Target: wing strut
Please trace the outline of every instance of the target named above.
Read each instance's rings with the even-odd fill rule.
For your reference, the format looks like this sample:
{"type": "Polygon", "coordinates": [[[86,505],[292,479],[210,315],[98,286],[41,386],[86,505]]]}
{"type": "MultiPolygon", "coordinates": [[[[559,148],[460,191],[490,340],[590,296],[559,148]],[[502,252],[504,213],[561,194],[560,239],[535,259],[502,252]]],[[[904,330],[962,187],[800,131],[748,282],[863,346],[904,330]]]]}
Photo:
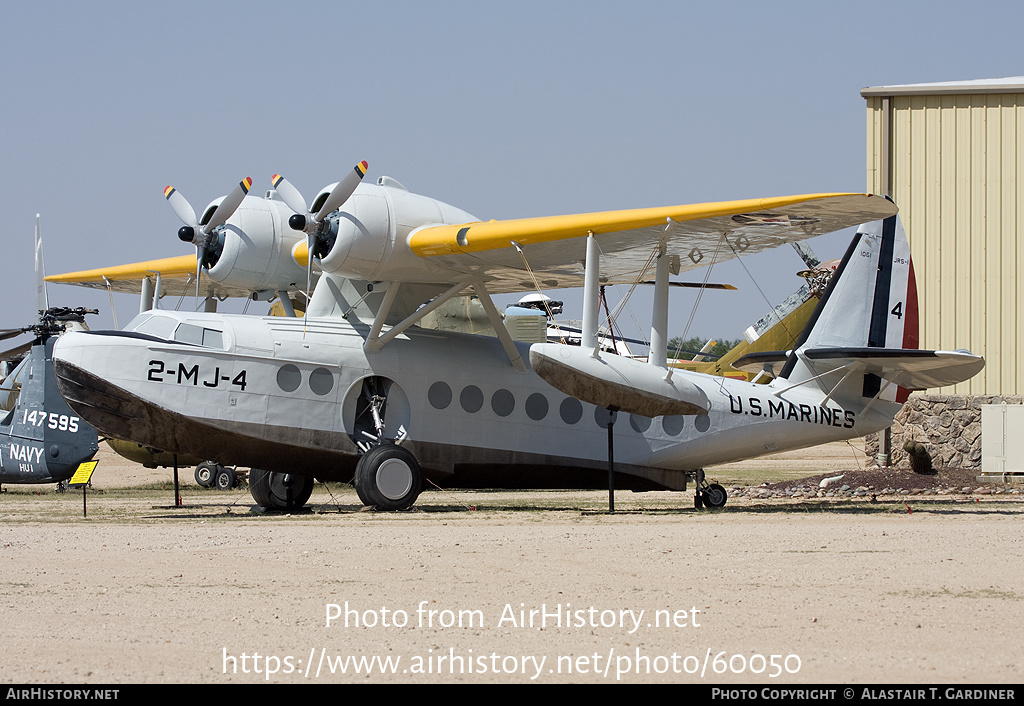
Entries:
{"type": "Polygon", "coordinates": [[[652,314],[649,355],[648,360],[650,364],[667,370],[667,346],[669,279],[669,258],[663,245],[656,260],[656,273],[652,314]]]}
{"type": "Polygon", "coordinates": [[[387,343],[426,316],[448,300],[460,294],[469,285],[464,282],[459,282],[434,299],[411,314],[383,335],[379,335],[385,320],[397,295],[398,283],[390,283],[384,299],[378,311],[364,346],[366,352],[377,352],[387,343]]]}
{"type": "Polygon", "coordinates": [[[593,231],[589,231],[587,238],[584,289],[582,333],[581,344],[582,348],[592,348],[594,358],[599,358],[598,333],[600,278],[600,265],[599,250],[593,231]]]}
{"type": "Polygon", "coordinates": [[[154,298],[154,282],[148,277],[143,277],[141,283],[140,304],[139,313],[143,313],[153,308],[154,298]]]}
{"type": "Polygon", "coordinates": [[[512,366],[517,372],[526,373],[527,368],[486,288],[480,280],[474,282],[473,286],[496,334],[512,366]]]}

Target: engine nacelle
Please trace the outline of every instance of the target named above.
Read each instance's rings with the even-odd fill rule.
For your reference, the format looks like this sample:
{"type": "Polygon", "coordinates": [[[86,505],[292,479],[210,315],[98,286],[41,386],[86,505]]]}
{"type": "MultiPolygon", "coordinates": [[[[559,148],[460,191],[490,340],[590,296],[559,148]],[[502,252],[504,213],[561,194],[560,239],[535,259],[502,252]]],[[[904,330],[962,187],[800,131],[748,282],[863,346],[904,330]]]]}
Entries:
{"type": "MultiPolygon", "coordinates": [[[[465,212],[435,199],[410,193],[391,179],[386,185],[361,184],[340,210],[325,223],[325,232],[316,234],[315,255],[323,272],[372,281],[386,280],[441,281],[449,274],[435,268],[430,262],[413,254],[407,246],[407,235],[417,228],[427,225],[472,222],[479,220],[465,212]]],[[[313,203],[314,207],[333,189],[333,185],[322,190],[313,203]]]]}
{"type": "Polygon", "coordinates": [[[330,219],[328,232],[318,235],[315,254],[323,271],[352,277],[361,277],[375,273],[390,253],[394,239],[389,205],[382,189],[371,185],[361,185],[345,204],[341,211],[330,219]]]}
{"type": "MultiPolygon", "coordinates": [[[[290,289],[306,285],[306,272],[292,258],[292,249],[297,242],[306,240],[304,235],[289,228],[286,221],[292,213],[285,204],[273,196],[266,198],[246,197],[228,221],[213,231],[207,244],[204,264],[211,279],[227,286],[238,287],[252,291],[290,289]]],[[[204,214],[204,218],[218,202],[214,201],[204,214]]]]}

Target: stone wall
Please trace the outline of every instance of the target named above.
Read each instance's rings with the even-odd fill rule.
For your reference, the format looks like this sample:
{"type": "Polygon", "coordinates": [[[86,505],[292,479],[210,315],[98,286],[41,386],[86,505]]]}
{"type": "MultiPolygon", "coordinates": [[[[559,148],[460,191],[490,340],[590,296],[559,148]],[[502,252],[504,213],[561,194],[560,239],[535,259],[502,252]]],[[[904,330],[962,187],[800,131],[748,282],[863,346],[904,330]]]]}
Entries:
{"type": "MultiPolygon", "coordinates": [[[[988,404],[1022,404],[1024,396],[1018,395],[995,396],[933,395],[914,393],[896,416],[892,429],[890,467],[910,468],[908,455],[903,449],[905,443],[911,440],[921,442],[930,454],[935,467],[981,469],[981,406],[988,404]]],[[[879,445],[879,434],[871,434],[865,437],[865,452],[870,462],[876,462],[879,445]]]]}

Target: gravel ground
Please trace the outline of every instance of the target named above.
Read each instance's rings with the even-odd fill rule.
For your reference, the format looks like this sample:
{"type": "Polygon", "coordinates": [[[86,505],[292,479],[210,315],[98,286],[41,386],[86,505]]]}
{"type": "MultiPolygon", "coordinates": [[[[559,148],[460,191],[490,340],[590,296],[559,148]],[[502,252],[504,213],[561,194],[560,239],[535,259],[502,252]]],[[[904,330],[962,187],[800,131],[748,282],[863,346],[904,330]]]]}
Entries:
{"type": "MultiPolygon", "coordinates": [[[[247,490],[218,493],[183,484],[184,508],[170,508],[169,489],[141,490],[138,483],[167,482],[169,472],[128,469],[112,474],[116,461],[104,459],[83,519],[81,493],[33,495],[22,487],[0,495],[0,598],[5,609],[5,681],[16,683],[385,683],[672,682],[685,683],[1018,683],[1024,665],[1021,573],[1024,551],[1021,496],[963,493],[945,495],[759,499],[734,495],[722,511],[695,511],[690,493],[616,493],[616,515],[604,513],[607,492],[431,492],[410,513],[382,514],[362,511],[352,490],[318,486],[312,501],[322,512],[287,515],[252,514],[247,490]],[[345,658],[392,659],[363,665],[345,658]]],[[[891,478],[859,476],[848,462],[817,460],[826,477],[847,473],[840,485],[893,485],[891,478]]]]}

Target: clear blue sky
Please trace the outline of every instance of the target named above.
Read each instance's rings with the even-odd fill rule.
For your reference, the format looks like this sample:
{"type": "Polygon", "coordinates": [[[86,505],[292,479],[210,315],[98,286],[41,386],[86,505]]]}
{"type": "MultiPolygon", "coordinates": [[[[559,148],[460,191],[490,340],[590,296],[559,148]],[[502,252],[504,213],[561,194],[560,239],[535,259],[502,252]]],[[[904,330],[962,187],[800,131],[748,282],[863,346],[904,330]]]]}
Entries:
{"type": "MultiPolygon", "coordinates": [[[[412,190],[447,201],[486,220],[825,191],[862,191],[865,187],[865,86],[1024,75],[1019,34],[1024,22],[1024,5],[1018,2],[517,2],[186,2],[5,3],[0,35],[6,58],[0,77],[5,302],[0,329],[33,322],[31,243],[35,214],[41,213],[48,274],[190,253],[174,234],[180,224],[162,197],[163,186],[173,183],[198,209],[248,175],[259,193],[269,187],[272,173],[283,173],[307,195],[338,179],[358,160],[369,160],[369,179],[392,175],[412,190]]],[[[708,294],[690,334],[733,338],[769,308],[741,268],[717,267],[711,279],[736,284],[741,292],[708,294]]],[[[773,303],[799,286],[797,256],[788,249],[747,261],[773,303]]],[[[50,284],[50,304],[99,307],[93,328],[112,325],[106,294],[50,284]]],[[[683,333],[693,290],[673,294],[671,336],[683,333]]],[[[847,234],[810,241],[824,259],[842,255],[847,234]]],[[[115,298],[121,325],[138,310],[135,297],[115,298]]],[[[646,326],[648,311],[641,300],[633,310],[646,326]]],[[[572,313],[579,294],[565,294],[572,313]]]]}

